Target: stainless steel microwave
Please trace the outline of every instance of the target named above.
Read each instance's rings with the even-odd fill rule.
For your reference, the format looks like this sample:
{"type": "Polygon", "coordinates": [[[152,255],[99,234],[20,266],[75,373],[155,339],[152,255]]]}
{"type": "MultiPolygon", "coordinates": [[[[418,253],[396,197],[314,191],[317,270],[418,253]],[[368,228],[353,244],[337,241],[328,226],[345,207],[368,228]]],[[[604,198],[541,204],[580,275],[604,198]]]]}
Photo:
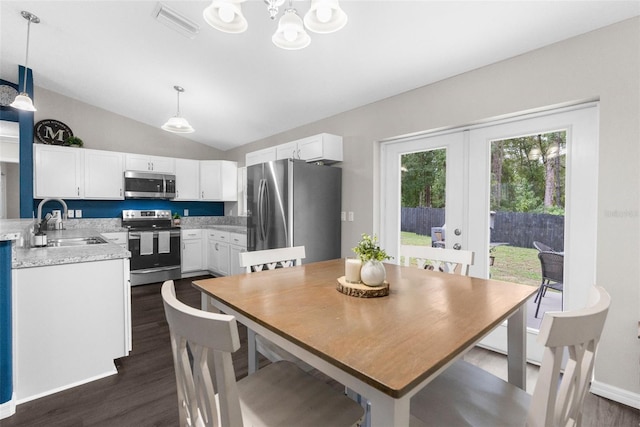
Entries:
{"type": "Polygon", "coordinates": [[[175,183],[176,179],[175,175],[169,174],[141,172],[142,171],[125,171],[124,176],[124,186],[125,190],[124,194],[125,198],[142,198],[165,199],[170,199],[175,197],[176,190],[175,183]]]}

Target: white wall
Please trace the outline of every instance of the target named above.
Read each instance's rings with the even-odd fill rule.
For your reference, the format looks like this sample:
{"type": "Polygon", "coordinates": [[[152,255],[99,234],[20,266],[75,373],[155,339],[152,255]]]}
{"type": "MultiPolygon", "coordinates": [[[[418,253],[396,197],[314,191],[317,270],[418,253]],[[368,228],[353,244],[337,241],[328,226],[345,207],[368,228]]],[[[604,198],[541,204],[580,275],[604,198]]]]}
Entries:
{"type": "Polygon", "coordinates": [[[243,164],[246,152],[323,132],[344,135],[343,190],[343,211],[355,211],[355,222],[343,222],[342,255],[348,255],[362,232],[374,232],[377,226],[378,171],[377,157],[378,141],[396,136],[446,127],[457,127],[511,114],[596,99],[600,101],[600,142],[598,184],[598,226],[597,257],[597,282],[611,293],[613,302],[599,351],[595,375],[597,393],[640,408],[640,341],[637,336],[640,317],[640,172],[640,18],[635,18],[498,63],[405,93],[226,152],[226,158],[243,164]]]}

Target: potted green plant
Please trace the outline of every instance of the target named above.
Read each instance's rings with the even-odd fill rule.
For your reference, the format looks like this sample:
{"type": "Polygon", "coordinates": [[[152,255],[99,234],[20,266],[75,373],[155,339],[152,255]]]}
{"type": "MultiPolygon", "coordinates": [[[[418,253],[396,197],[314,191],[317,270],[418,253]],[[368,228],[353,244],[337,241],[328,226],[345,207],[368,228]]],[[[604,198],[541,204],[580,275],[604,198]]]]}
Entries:
{"type": "Polygon", "coordinates": [[[172,217],[174,225],[180,225],[181,221],[181,217],[179,213],[175,212],[172,217]]]}
{"type": "Polygon", "coordinates": [[[384,249],[380,248],[376,235],[371,236],[363,232],[361,241],[352,249],[358,256],[363,264],[360,273],[361,280],[365,285],[372,286],[382,286],[386,277],[386,271],[382,262],[391,258],[384,249]]]}
{"type": "Polygon", "coordinates": [[[64,141],[64,145],[68,146],[83,147],[83,140],[78,137],[74,136],[70,136],[64,141]]]}

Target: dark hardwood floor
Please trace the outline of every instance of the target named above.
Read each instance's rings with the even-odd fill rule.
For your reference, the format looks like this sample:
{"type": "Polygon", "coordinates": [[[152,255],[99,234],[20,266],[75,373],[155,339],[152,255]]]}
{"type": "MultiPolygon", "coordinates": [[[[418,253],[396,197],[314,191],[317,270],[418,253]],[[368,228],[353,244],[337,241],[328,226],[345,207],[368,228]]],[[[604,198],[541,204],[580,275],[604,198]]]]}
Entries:
{"type": "MultiPolygon", "coordinates": [[[[117,360],[118,374],[39,399],[19,405],[15,415],[0,421],[0,427],[27,426],[67,427],[94,426],[179,426],[176,389],[168,329],[165,319],[160,292],[160,283],[133,287],[132,294],[133,350],[130,356],[117,360]]],[[[586,402],[584,426],[638,426],[640,421],[639,411],[589,394],[586,402]]],[[[177,298],[194,307],[200,307],[200,293],[190,286],[193,278],[176,281],[177,298]]],[[[240,325],[241,349],[234,354],[234,364],[237,378],[247,376],[246,329],[240,325]]],[[[323,377],[336,388],[340,389],[340,385],[316,372],[318,377],[323,377]]],[[[492,358],[491,364],[500,363],[498,359],[492,358]]],[[[262,359],[262,364],[269,363],[262,359]]]]}

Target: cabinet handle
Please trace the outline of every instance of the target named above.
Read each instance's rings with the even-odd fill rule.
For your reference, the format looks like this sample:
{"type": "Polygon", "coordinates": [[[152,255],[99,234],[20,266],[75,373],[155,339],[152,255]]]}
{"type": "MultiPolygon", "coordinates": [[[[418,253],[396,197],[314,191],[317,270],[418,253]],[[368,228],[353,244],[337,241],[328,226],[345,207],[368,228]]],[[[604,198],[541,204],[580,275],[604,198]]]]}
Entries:
{"type": "Polygon", "coordinates": [[[77,187],[77,194],[79,197],[80,194],[79,187],[77,187]]]}
{"type": "Polygon", "coordinates": [[[122,196],[122,187],[119,191],[119,195],[122,196]]]}
{"type": "Polygon", "coordinates": [[[218,251],[219,250],[218,243],[216,243],[215,246],[215,250],[218,251]]]}
{"type": "Polygon", "coordinates": [[[202,197],[204,200],[204,191],[202,191],[201,199],[202,197]]]}

